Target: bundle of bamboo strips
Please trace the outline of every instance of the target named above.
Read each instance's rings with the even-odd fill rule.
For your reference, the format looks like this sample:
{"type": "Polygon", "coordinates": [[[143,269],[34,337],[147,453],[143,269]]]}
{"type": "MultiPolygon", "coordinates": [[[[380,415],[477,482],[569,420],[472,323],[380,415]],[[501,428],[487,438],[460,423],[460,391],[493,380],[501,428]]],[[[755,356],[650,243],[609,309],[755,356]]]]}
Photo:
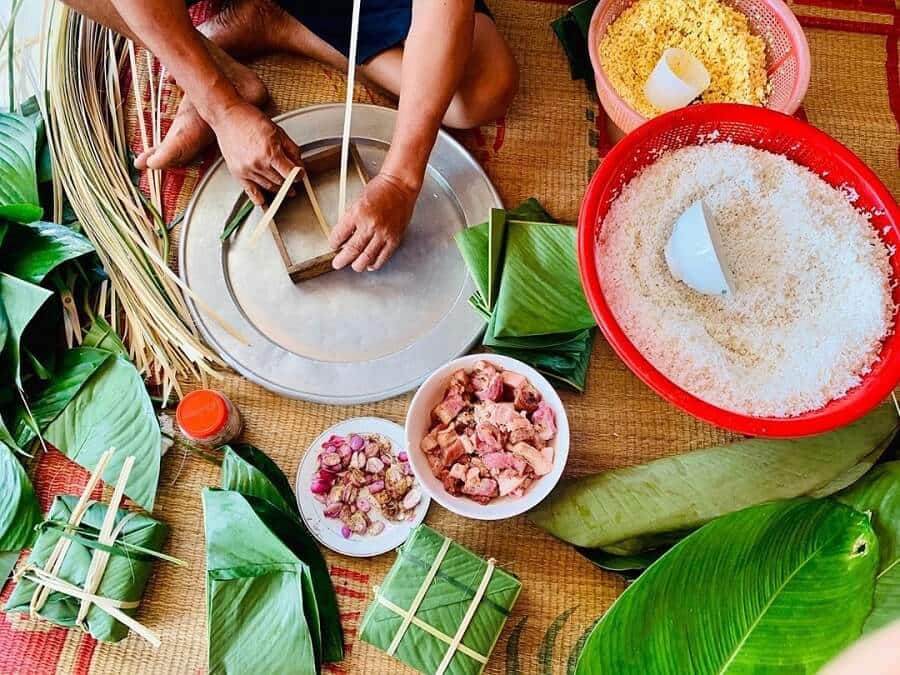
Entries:
{"type": "Polygon", "coordinates": [[[180,393],[178,378],[206,380],[221,364],[215,354],[201,341],[190,315],[182,290],[209,313],[202,303],[167,266],[170,244],[168,228],[163,220],[160,172],[150,171],[148,200],[132,182],[129,175],[129,158],[119,74],[126,62],[131,66],[143,143],[160,141],[160,105],[164,72],[155,84],[151,59],[144,73],[138,69],[134,46],[126,39],[56,2],[48,10],[43,70],[44,88],[47,94],[44,113],[55,172],[87,236],[92,240],[110,279],[109,290],[101,292],[100,312],[108,313],[111,325],[122,335],[138,368],[161,384],[166,399],[172,389],[180,393]],[[151,126],[148,136],[144,121],[138,78],[145,74],[149,78],[151,126]]]}

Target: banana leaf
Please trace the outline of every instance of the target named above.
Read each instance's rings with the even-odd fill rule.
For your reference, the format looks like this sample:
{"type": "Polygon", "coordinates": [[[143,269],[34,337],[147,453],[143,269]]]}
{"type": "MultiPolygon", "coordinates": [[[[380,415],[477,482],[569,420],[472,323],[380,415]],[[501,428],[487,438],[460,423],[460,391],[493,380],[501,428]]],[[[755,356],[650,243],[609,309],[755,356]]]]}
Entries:
{"type": "Polygon", "coordinates": [[[316,610],[319,629],[311,632],[320,646],[321,660],[328,662],[340,661],[343,657],[343,636],[336,596],[326,562],[314,539],[300,519],[296,499],[287,479],[278,466],[259,449],[244,443],[224,447],[221,485],[223,489],[236,491],[244,495],[258,516],[281,541],[291,549],[297,557],[309,567],[314,597],[307,605],[316,610]]]}
{"type": "Polygon", "coordinates": [[[19,223],[27,223],[40,219],[43,214],[39,201],[36,170],[38,131],[37,122],[32,118],[12,113],[0,113],[0,218],[19,223]]]}
{"type": "Polygon", "coordinates": [[[20,448],[26,448],[37,436],[36,428],[42,432],[52,423],[81,390],[84,385],[111,356],[109,352],[88,347],[80,347],[65,352],[57,372],[52,380],[41,393],[32,399],[27,410],[23,404],[16,409],[13,430],[15,441],[20,448]]]}
{"type": "Polygon", "coordinates": [[[0,272],[0,302],[2,302],[8,327],[4,353],[5,358],[8,362],[16,384],[21,388],[22,384],[21,367],[21,341],[26,329],[40,309],[49,299],[53,295],[51,291],[8,274],[0,272]]]}
{"type": "MultiPolygon", "coordinates": [[[[115,520],[116,526],[127,518],[117,539],[96,594],[108,598],[125,602],[139,601],[152,571],[152,558],[134,552],[133,547],[160,552],[167,534],[167,527],[162,523],[144,514],[118,509],[115,520]]],[[[48,516],[48,523],[56,523],[57,527],[43,527],[28,558],[28,564],[43,568],[60,537],[67,536],[72,540],[58,576],[72,585],[83,587],[93,553],[98,546],[87,536],[65,535],[62,525],[67,523],[79,497],[64,495],[55,497],[48,516]]],[[[39,614],[43,618],[59,626],[74,627],[81,600],[59,592],[52,592],[39,614]]],[[[93,604],[87,613],[85,625],[89,633],[96,639],[107,642],[115,642],[127,637],[129,629],[93,604]]],[[[14,613],[27,613],[32,596],[38,587],[24,576],[11,594],[4,611],[14,613]]],[[[80,530],[95,537],[99,533],[108,506],[102,503],[93,503],[87,510],[81,522],[80,530]]],[[[132,615],[138,610],[127,608],[123,612],[132,615]]]]}
{"type": "Polygon", "coordinates": [[[262,521],[244,496],[237,492],[207,489],[202,492],[206,543],[206,576],[208,651],[208,670],[210,674],[228,673],[233,675],[269,673],[308,675],[317,671],[315,649],[307,618],[308,588],[311,584],[309,569],[262,521]]]}
{"type": "Polygon", "coordinates": [[[0,552],[16,552],[31,546],[36,536],[35,528],[41,521],[41,515],[36,495],[24,468],[11,449],[0,442],[0,509],[0,552]]]}
{"type": "Polygon", "coordinates": [[[92,347],[114,353],[126,358],[130,358],[128,351],[120,337],[103,317],[98,315],[94,317],[88,330],[83,337],[82,346],[87,347],[92,347]]]}
{"type": "Polygon", "coordinates": [[[864,619],[871,609],[875,574],[878,562],[878,542],[866,515],[833,501],[804,499],[760,505],[718,518],[683,540],[650,567],[620,597],[592,631],[579,658],[575,675],[598,675],[604,673],[648,675],[682,673],[697,675],[748,672],[779,672],[812,673],[860,635],[864,619]]]}
{"type": "Polygon", "coordinates": [[[884,404],[861,420],[834,432],[795,440],[752,439],[661,459],[642,465],[613,470],[561,484],[529,515],[530,520],[560,539],[586,548],[601,548],[636,538],[694,528],[722,515],[763,502],[800,496],[818,490],[846,472],[895,436],[898,428],[898,414],[891,404],[884,404]]]}
{"type": "Polygon", "coordinates": [[[152,403],[140,375],[132,363],[120,356],[113,356],[107,360],[81,386],[78,392],[46,428],[44,438],[69,458],[89,470],[93,470],[102,454],[111,448],[116,450],[106,467],[102,478],[108,483],[115,483],[126,457],[135,456],[134,468],[125,487],[125,494],[137,504],[151,513],[155,502],[160,470],[161,431],[152,403]]]}
{"type": "Polygon", "coordinates": [[[510,221],[507,225],[506,254],[495,312],[497,316],[493,335],[502,337],[555,334],[588,329],[596,324],[584,297],[577,265],[574,227],[556,224],[510,221]]]}
{"type": "Polygon", "coordinates": [[[864,632],[874,631],[900,618],[900,460],[882,464],[876,467],[856,484],[836,495],[837,500],[859,511],[869,513],[873,527],[879,539],[880,558],[875,587],[874,606],[864,625],[864,632]]]}
{"type": "MultiPolygon", "coordinates": [[[[409,538],[398,550],[398,557],[379,589],[376,600],[368,607],[362,622],[360,640],[387,651],[403,621],[401,616],[378,599],[386,600],[405,611],[409,609],[420,590],[427,582],[429,571],[447,538],[423,524],[414,529],[409,538]]],[[[487,569],[486,561],[460,545],[451,542],[415,613],[415,618],[447,636],[455,636],[487,569]]],[[[488,659],[522,587],[519,580],[496,566],[490,577],[483,595],[462,638],[462,645],[476,654],[488,659]]],[[[405,629],[394,654],[396,658],[423,673],[434,673],[447,652],[448,644],[414,622],[405,629]]],[[[445,672],[455,675],[475,675],[482,672],[484,666],[470,654],[458,650],[452,657],[445,672]]]]}
{"type": "Polygon", "coordinates": [[[505,243],[506,223],[506,213],[501,209],[491,209],[488,224],[488,259],[487,306],[488,310],[493,310],[497,295],[502,256],[505,243]]]}
{"type": "Polygon", "coordinates": [[[489,310],[486,300],[489,296],[489,270],[490,261],[488,248],[489,244],[489,225],[488,222],[466,228],[458,232],[453,236],[476,287],[476,293],[473,297],[475,303],[480,304],[489,315],[489,310]]]}
{"type": "Polygon", "coordinates": [[[628,581],[633,581],[646,569],[665,553],[665,549],[655,549],[630,555],[617,555],[609,553],[601,549],[575,548],[578,553],[598,568],[618,574],[628,581]]]}
{"type": "Polygon", "coordinates": [[[86,237],[66,226],[48,222],[36,221],[31,223],[13,227],[7,235],[7,243],[0,253],[0,269],[27,282],[40,284],[50,272],[63,263],[94,251],[94,247],[86,237]]]}

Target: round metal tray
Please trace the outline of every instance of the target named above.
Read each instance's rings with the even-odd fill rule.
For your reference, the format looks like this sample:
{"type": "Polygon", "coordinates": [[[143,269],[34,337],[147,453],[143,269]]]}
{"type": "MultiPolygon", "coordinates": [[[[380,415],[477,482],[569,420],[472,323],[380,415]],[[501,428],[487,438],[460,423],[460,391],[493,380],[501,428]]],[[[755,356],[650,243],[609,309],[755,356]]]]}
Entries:
{"type": "MultiPolygon", "coordinates": [[[[425,181],[403,244],[383,270],[359,274],[346,269],[294,284],[289,278],[272,236],[267,233],[253,244],[248,240],[262,213],[256,208],[232,243],[220,241],[219,235],[242,191],[220,159],[198,185],[184,216],[179,251],[179,267],[182,278],[244,340],[239,340],[189,298],[187,305],[204,338],[230,366],[252,381],[284,396],[326,403],[347,404],[377,401],[403,393],[419,385],[432,370],[473,347],[485,323],[466,302],[474,287],[453,241],[454,232],[487,219],[490,208],[503,206],[496,191],[475,159],[454,139],[441,130],[429,160],[425,181]]],[[[343,106],[329,104],[300,109],[275,118],[304,152],[340,142],[343,106]]],[[[366,168],[374,176],[388,150],[397,111],[372,105],[354,105],[352,135],[366,168]]],[[[326,198],[321,206],[332,224],[336,205],[326,198]]],[[[322,186],[323,196],[336,193],[332,186],[322,186]]]]}

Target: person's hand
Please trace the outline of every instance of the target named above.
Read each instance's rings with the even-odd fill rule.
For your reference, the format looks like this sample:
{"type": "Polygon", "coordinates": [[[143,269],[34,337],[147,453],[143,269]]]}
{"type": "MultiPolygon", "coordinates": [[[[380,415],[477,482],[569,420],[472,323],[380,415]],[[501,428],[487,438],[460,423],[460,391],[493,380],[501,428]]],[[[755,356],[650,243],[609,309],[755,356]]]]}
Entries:
{"type": "Polygon", "coordinates": [[[334,269],[340,269],[350,264],[353,270],[360,272],[380,269],[399,245],[411,217],[417,196],[417,191],[391,174],[380,173],[368,183],[359,199],[347,209],[331,233],[330,244],[335,249],[341,248],[333,262],[334,269]]]}
{"type": "MultiPolygon", "coordinates": [[[[213,127],[224,159],[232,175],[239,180],[248,196],[257,206],[263,207],[265,203],[264,190],[275,194],[295,166],[302,166],[300,149],[280,127],[269,119],[264,113],[250,103],[242,102],[233,105],[221,112],[213,127]]],[[[302,171],[295,180],[302,180],[302,171]]]]}

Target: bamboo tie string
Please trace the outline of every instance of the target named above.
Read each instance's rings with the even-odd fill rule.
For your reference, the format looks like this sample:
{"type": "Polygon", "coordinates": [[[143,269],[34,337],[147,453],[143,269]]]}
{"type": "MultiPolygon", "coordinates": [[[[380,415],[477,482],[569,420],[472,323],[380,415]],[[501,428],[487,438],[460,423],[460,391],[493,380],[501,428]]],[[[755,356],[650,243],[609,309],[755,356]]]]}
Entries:
{"type": "Polygon", "coordinates": [[[354,0],[351,19],[350,39],[349,46],[347,80],[341,149],[339,195],[337,217],[339,222],[346,208],[347,176],[347,166],[349,159],[349,145],[351,129],[353,100],[354,94],[357,51],[361,0],[354,0]]]}

